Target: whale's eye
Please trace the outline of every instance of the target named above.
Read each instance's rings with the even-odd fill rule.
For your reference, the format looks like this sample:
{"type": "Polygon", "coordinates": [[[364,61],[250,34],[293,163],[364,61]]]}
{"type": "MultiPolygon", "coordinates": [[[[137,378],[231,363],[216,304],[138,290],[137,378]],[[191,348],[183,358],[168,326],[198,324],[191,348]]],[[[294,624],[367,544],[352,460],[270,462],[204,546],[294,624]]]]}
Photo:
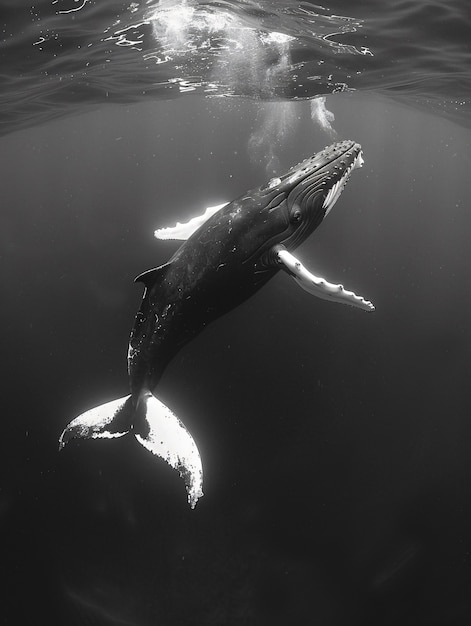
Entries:
{"type": "Polygon", "coordinates": [[[301,211],[298,209],[296,209],[292,212],[291,217],[291,221],[295,223],[300,222],[302,217],[301,211]]]}

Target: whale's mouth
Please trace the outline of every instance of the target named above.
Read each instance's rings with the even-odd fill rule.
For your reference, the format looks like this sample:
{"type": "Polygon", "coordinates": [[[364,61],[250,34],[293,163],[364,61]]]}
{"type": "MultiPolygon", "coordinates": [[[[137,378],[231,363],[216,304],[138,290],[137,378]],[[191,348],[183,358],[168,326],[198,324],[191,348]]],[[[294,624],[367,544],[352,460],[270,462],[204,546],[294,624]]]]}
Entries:
{"type": "Polygon", "coordinates": [[[313,201],[316,196],[325,193],[324,200],[322,207],[328,213],[340,195],[353,170],[363,165],[361,145],[351,140],[347,140],[330,145],[315,155],[297,165],[281,178],[281,185],[286,187],[289,192],[288,198],[291,204],[313,201]]]}
{"type": "Polygon", "coordinates": [[[326,217],[340,196],[354,169],[362,167],[364,163],[361,148],[360,150],[352,162],[341,176],[341,177],[329,190],[324,200],[323,207],[325,209],[325,213],[324,217],[326,217]]]}
{"type": "Polygon", "coordinates": [[[282,243],[289,249],[294,249],[314,231],[331,210],[339,198],[353,171],[363,165],[363,159],[361,145],[351,140],[347,140],[332,145],[294,167],[289,172],[279,179],[277,187],[285,192],[288,210],[290,215],[299,214],[299,223],[288,230],[286,238],[282,243]]]}

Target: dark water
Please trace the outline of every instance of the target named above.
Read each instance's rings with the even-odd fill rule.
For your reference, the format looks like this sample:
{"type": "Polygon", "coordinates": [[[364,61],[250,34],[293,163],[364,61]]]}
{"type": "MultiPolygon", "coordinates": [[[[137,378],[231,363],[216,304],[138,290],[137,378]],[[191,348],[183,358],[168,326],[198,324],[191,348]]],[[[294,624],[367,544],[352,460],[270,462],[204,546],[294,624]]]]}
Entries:
{"type": "MultiPolygon", "coordinates": [[[[140,95],[151,74],[136,70],[144,51],[100,39],[130,22],[142,22],[150,4],[88,3],[73,13],[60,13],[82,3],[37,3],[35,20],[28,4],[1,3],[12,33],[4,53],[1,117],[9,134],[0,139],[2,174],[1,240],[3,421],[0,509],[3,572],[1,624],[177,626],[316,624],[328,626],[465,625],[471,620],[471,453],[469,363],[471,346],[469,265],[470,191],[469,77],[465,74],[465,10],[458,4],[400,2],[380,10],[366,1],[353,7],[334,3],[323,10],[307,3],[218,3],[219,8],[259,30],[300,34],[292,55],[323,48],[326,64],[354,63],[361,73],[333,80],[359,89],[330,96],[314,105],[310,97],[329,91],[311,81],[307,100],[297,101],[280,93],[269,103],[252,91],[251,98],[208,98],[206,78],[192,95],[170,82],[160,90],[140,95]],[[374,315],[314,299],[281,274],[249,301],[208,328],[173,360],[159,388],[159,397],[180,416],[197,439],[205,466],[205,496],[191,512],[180,477],[130,439],[73,443],[59,455],[56,442],[66,423],[83,410],[126,393],[126,341],[142,292],[131,280],[141,271],[166,261],[176,248],[173,242],[156,242],[152,231],[235,197],[336,139],[352,138],[362,143],[366,165],[354,174],[333,212],[297,253],[307,267],[374,300],[374,315]],[[329,40],[309,39],[305,10],[324,15],[326,26],[352,13],[362,26],[329,40]],[[31,47],[29,57],[20,52],[46,28],[59,34],[56,51],[31,47]],[[84,61],[78,51],[87,37],[95,82],[81,79],[73,64],[84,61]],[[98,61],[106,45],[122,56],[111,69],[98,61]],[[45,66],[69,78],[65,89],[45,80],[45,66]],[[330,40],[356,48],[369,47],[375,56],[330,49],[330,40]]],[[[170,63],[169,79],[193,61],[188,53],[170,63]]],[[[208,11],[216,11],[216,3],[199,3],[208,11]]],[[[211,42],[212,63],[220,62],[211,42]]],[[[243,67],[238,76],[250,83],[243,67]]],[[[265,67],[258,57],[252,67],[265,67]]]]}

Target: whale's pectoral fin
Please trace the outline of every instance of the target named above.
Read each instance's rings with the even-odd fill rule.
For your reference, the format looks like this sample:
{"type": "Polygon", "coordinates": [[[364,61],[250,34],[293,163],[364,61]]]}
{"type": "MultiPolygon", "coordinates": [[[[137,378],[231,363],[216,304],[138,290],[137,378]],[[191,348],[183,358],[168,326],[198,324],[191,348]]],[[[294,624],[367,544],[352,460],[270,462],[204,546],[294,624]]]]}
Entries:
{"type": "Polygon", "coordinates": [[[148,450],[168,463],[172,468],[176,469],[184,480],[188,496],[188,502],[193,509],[198,500],[203,494],[202,487],[203,473],[200,455],[194,439],[179,418],[165,405],[152,395],[148,394],[142,400],[145,405],[145,418],[133,431],[138,441],[148,450]]]}
{"type": "Polygon", "coordinates": [[[369,301],[351,291],[347,291],[342,285],[330,283],[323,278],[315,276],[306,269],[297,258],[290,253],[282,246],[277,246],[273,251],[276,262],[304,289],[308,292],[320,298],[332,301],[351,305],[362,309],[366,311],[371,311],[375,310],[374,305],[369,301]]]}
{"type": "Polygon", "coordinates": [[[186,240],[204,223],[213,215],[229,203],[222,203],[222,204],[210,207],[207,208],[204,214],[195,217],[191,219],[186,223],[178,223],[173,227],[162,228],[154,231],[154,235],[157,239],[166,240],[186,240]]]}
{"type": "Polygon", "coordinates": [[[120,437],[126,434],[130,429],[134,411],[131,402],[131,396],[126,396],[98,406],[86,411],[71,421],[64,430],[61,435],[59,441],[59,449],[61,450],[71,439],[78,438],[92,439],[101,438],[113,438],[120,437]]]}

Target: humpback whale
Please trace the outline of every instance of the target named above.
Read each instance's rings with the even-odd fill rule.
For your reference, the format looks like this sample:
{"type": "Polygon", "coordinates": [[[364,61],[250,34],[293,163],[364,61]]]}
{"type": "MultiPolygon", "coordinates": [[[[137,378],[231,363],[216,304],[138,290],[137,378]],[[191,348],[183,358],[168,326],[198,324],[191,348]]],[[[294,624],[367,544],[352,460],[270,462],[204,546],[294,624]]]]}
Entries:
{"type": "Polygon", "coordinates": [[[203,215],[169,228],[161,228],[154,233],[158,239],[175,239],[184,241],[167,263],[139,275],[135,280],[144,284],[143,298],[130,337],[128,352],[129,395],[88,410],[71,421],[60,435],[59,446],[61,450],[72,438],[115,438],[131,433],[144,447],[176,469],[184,480],[189,504],[193,509],[202,495],[203,475],[201,458],[195,441],[180,419],[153,394],[167,365],[179,350],[211,322],[246,300],[282,270],[305,290],[321,298],[351,305],[367,311],[375,310],[372,303],[339,285],[333,284],[309,272],[292,253],[321,223],[338,199],[352,172],[363,165],[361,145],[348,139],[331,145],[292,168],[286,173],[226,204],[208,208],[203,215]]]}

